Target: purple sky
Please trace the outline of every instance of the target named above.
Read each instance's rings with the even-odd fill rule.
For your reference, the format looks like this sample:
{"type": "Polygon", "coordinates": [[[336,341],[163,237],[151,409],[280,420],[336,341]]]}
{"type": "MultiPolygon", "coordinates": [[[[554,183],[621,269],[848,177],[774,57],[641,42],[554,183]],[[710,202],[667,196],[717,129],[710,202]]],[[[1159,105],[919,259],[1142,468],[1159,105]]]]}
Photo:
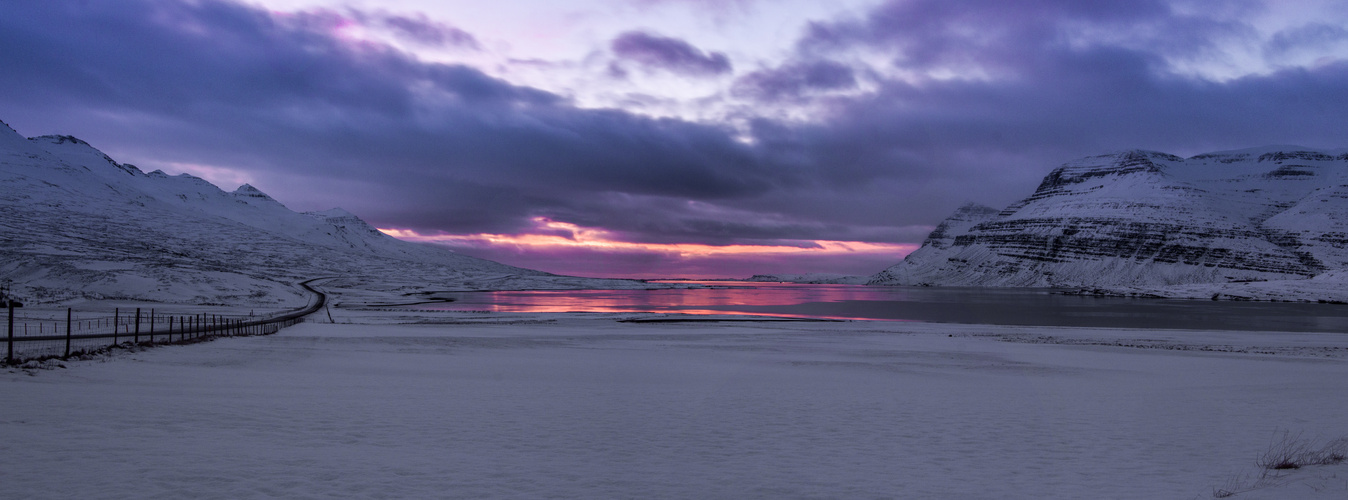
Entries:
{"type": "Polygon", "coordinates": [[[756,273],[829,272],[871,274],[898,260],[950,211],[969,200],[1000,206],[1028,194],[1050,168],[1078,156],[1141,147],[1183,155],[1269,144],[1348,147],[1348,2],[1007,0],[817,1],[597,0],[578,2],[338,2],[279,0],[264,2],[135,0],[56,2],[0,0],[0,117],[26,135],[61,133],[79,135],[122,162],[205,177],[228,189],[249,181],[297,211],[344,207],[380,227],[446,244],[465,253],[560,273],[632,276],[745,276],[756,273]]]}

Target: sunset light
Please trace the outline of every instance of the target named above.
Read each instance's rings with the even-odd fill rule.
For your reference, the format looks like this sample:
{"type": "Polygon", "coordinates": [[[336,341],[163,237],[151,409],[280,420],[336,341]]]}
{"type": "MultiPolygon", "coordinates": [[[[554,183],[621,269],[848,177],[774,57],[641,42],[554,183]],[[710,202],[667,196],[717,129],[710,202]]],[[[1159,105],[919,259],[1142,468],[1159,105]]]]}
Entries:
{"type": "MultiPolygon", "coordinates": [[[[484,256],[506,263],[521,265],[528,261],[529,267],[564,274],[582,274],[605,277],[652,278],[746,277],[732,271],[707,266],[709,262],[750,260],[764,262],[841,260],[848,263],[875,261],[879,263],[898,260],[918,247],[912,244],[817,240],[780,240],[772,244],[740,244],[714,245],[698,243],[659,243],[619,240],[609,231],[534,216],[534,231],[515,234],[440,234],[426,235],[410,229],[380,228],[381,232],[406,241],[434,243],[450,247],[469,255],[484,256]],[[534,259],[576,252],[608,255],[609,264],[626,259],[645,257],[658,260],[665,266],[675,266],[660,271],[616,265],[607,271],[581,270],[556,266],[569,263],[557,260],[550,266],[538,263],[534,259]]],[[[788,273],[800,268],[779,265],[761,268],[753,273],[788,273]]],[[[815,272],[833,272],[835,268],[825,268],[815,272]]]]}

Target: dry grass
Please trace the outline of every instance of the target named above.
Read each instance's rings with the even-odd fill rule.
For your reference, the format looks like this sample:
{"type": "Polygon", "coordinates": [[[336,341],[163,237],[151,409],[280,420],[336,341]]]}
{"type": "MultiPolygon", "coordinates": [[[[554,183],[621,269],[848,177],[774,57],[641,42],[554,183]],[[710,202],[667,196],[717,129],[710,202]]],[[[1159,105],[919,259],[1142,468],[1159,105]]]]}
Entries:
{"type": "Polygon", "coordinates": [[[1303,438],[1300,433],[1293,434],[1289,431],[1283,431],[1281,436],[1275,435],[1270,441],[1269,447],[1254,461],[1260,471],[1253,475],[1235,475],[1221,486],[1213,489],[1213,498],[1227,498],[1240,493],[1276,484],[1284,472],[1308,466],[1338,464],[1348,458],[1348,437],[1331,440],[1321,445],[1316,444],[1315,440],[1303,438]]]}
{"type": "Polygon", "coordinates": [[[1338,464],[1348,457],[1348,438],[1339,438],[1317,447],[1312,440],[1302,438],[1300,434],[1293,435],[1285,431],[1281,439],[1270,445],[1269,449],[1260,456],[1256,463],[1261,469],[1270,470],[1283,470],[1298,469],[1304,466],[1338,464]]]}

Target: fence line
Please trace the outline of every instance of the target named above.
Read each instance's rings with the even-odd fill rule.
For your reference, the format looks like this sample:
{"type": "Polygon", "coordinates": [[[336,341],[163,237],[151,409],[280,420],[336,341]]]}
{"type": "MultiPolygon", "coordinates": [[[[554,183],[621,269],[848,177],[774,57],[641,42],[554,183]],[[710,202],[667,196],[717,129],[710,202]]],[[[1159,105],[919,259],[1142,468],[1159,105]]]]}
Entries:
{"type": "Polygon", "coordinates": [[[326,295],[308,285],[317,278],[298,284],[316,297],[312,303],[302,308],[263,317],[219,314],[169,315],[159,314],[152,308],[145,312],[141,307],[125,311],[115,308],[112,316],[76,317],[71,309],[67,308],[65,321],[16,315],[14,307],[8,304],[5,363],[11,365],[33,359],[66,358],[103,348],[126,344],[134,345],[190,342],[210,337],[268,335],[303,321],[304,317],[321,309],[326,304],[326,295]],[[35,320],[36,324],[31,328],[27,320],[35,320]],[[16,344],[23,349],[16,353],[16,344]]]}

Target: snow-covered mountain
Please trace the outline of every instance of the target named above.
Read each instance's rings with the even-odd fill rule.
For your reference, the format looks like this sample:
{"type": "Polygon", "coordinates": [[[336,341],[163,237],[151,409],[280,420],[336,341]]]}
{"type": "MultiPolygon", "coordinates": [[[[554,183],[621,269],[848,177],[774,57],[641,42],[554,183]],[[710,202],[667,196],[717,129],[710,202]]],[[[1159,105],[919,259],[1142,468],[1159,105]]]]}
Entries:
{"type": "Polygon", "coordinates": [[[1197,155],[1188,159],[1158,152],[1130,151],[1084,158],[1065,164],[1049,173],[1032,195],[1002,210],[974,204],[964,206],[936,228],[920,248],[902,262],[872,277],[871,283],[904,285],[1145,288],[1206,284],[1301,281],[1348,267],[1348,151],[1321,151],[1295,147],[1268,147],[1197,155]]]}
{"type": "Polygon", "coordinates": [[[84,141],[68,136],[45,136],[26,139],[0,121],[0,278],[13,279],[16,294],[36,304],[74,299],[130,299],[162,302],[276,305],[305,300],[292,283],[309,278],[338,275],[345,286],[362,287],[371,292],[398,293],[439,290],[628,287],[645,286],[635,282],[562,277],[465,256],[440,247],[396,240],[342,209],[297,214],[249,184],[229,193],[202,179],[186,174],[171,176],[159,171],[145,173],[133,165],[118,163],[84,141]]]}

